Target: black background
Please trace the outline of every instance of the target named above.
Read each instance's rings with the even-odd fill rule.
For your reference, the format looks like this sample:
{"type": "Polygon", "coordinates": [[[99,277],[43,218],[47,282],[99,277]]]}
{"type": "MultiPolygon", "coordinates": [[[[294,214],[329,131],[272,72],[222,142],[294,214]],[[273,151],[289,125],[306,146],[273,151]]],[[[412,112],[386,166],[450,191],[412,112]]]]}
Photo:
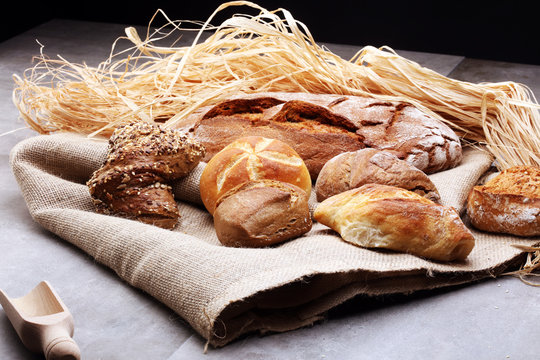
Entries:
{"type": "MultiPolygon", "coordinates": [[[[535,2],[515,1],[470,1],[466,2],[432,1],[277,1],[261,1],[256,3],[269,10],[284,8],[291,12],[294,18],[306,24],[316,41],[358,45],[389,46],[395,49],[442,53],[484,59],[540,65],[539,16],[534,7],[535,2]]],[[[56,18],[118,23],[128,25],[147,25],[157,9],[161,9],[173,20],[206,20],[223,1],[192,0],[188,1],[150,1],[134,3],[126,1],[75,1],[69,2],[42,2],[38,3],[14,2],[10,11],[4,11],[5,21],[1,22],[1,41],[5,40],[44,22],[56,18]]],[[[246,7],[236,7],[223,12],[212,22],[216,25],[234,13],[256,13],[246,7]]]]}

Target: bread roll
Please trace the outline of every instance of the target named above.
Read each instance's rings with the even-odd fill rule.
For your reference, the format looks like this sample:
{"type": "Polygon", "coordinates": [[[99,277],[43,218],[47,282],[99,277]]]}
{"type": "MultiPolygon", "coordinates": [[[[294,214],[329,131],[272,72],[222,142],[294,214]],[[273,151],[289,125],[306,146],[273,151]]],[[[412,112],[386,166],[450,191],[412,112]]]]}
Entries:
{"type": "Polygon", "coordinates": [[[230,189],[245,182],[263,179],[273,179],[293,184],[304,190],[309,196],[311,192],[312,182],[306,166],[298,154],[288,145],[278,140],[270,139],[259,136],[249,136],[232,142],[210,159],[203,171],[200,180],[200,193],[204,206],[213,215],[217,200],[230,189]]]}
{"type": "Polygon", "coordinates": [[[328,161],[323,167],[317,179],[315,187],[318,201],[322,201],[333,195],[370,183],[375,183],[400,187],[412,191],[437,203],[441,200],[437,189],[425,173],[389,152],[370,148],[366,148],[352,152],[346,152],[338,155],[328,161]]]}
{"type": "Polygon", "coordinates": [[[424,258],[442,261],[462,260],[466,258],[474,246],[474,238],[471,232],[464,225],[455,209],[437,204],[428,199],[410,191],[392,186],[377,184],[368,184],[333,196],[320,203],[315,210],[314,219],[338,232],[344,240],[352,244],[368,248],[383,248],[413,254],[424,258]]]}
{"type": "Polygon", "coordinates": [[[122,126],[115,130],[109,140],[109,145],[107,157],[101,168],[95,171],[87,183],[93,201],[98,212],[106,214],[112,214],[137,220],[165,228],[171,228],[175,226],[179,217],[178,208],[171,189],[170,182],[186,175],[198,164],[204,155],[204,147],[196,141],[178,131],[172,130],[165,130],[156,125],[140,122],[122,126]]]}
{"type": "Polygon", "coordinates": [[[467,205],[467,213],[473,226],[481,230],[491,232],[504,233],[521,236],[540,236],[540,168],[532,166],[515,166],[503,171],[483,185],[474,187],[468,196],[467,205]]]}
{"type": "Polygon", "coordinates": [[[353,151],[368,147],[393,151],[401,159],[405,160],[426,173],[431,173],[456,166],[461,161],[462,155],[460,141],[457,135],[445,124],[439,120],[426,114],[410,104],[401,102],[382,101],[367,97],[320,94],[272,92],[235,96],[216,105],[202,108],[187,118],[180,126],[192,133],[207,149],[206,161],[228,144],[240,137],[258,135],[283,141],[295,149],[304,161],[310,172],[311,178],[315,180],[324,164],[333,157],[343,152],[353,151]]]}
{"type": "Polygon", "coordinates": [[[308,197],[305,191],[294,185],[275,180],[264,179],[244,183],[230,190],[219,199],[214,215],[214,224],[217,236],[221,243],[227,246],[238,247],[263,247],[280,243],[299,236],[309,231],[312,227],[312,223],[308,205],[308,197]]]}

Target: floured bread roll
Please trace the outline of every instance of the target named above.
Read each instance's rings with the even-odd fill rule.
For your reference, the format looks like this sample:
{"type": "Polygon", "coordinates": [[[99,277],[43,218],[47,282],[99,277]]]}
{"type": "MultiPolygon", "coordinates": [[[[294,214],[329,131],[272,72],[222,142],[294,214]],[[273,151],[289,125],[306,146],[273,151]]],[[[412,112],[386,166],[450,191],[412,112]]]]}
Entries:
{"type": "Polygon", "coordinates": [[[531,166],[516,166],[503,171],[483,185],[474,187],[468,196],[467,207],[467,213],[473,226],[483,231],[505,233],[522,236],[535,236],[540,235],[540,168],[531,166]]]}
{"type": "Polygon", "coordinates": [[[342,153],[329,160],[323,167],[317,179],[315,187],[318,201],[322,201],[333,195],[370,183],[389,185],[400,187],[414,192],[438,203],[440,200],[440,196],[435,186],[424,172],[420,170],[389,152],[370,148],[355,151],[342,153]]]}
{"type": "Polygon", "coordinates": [[[410,191],[392,186],[376,184],[368,184],[331,197],[320,203],[314,213],[314,219],[338,232],[344,240],[352,244],[368,248],[383,248],[412,254],[425,258],[442,261],[464,260],[474,247],[474,238],[471,232],[464,225],[455,209],[437,204],[428,199],[410,191]]]}
{"type": "Polygon", "coordinates": [[[259,136],[248,136],[232,142],[210,159],[203,171],[200,180],[200,192],[203,203],[208,211],[213,214],[217,200],[229,190],[245,182],[263,179],[271,179],[286,182],[300,187],[310,196],[312,184],[308,169],[298,154],[288,145],[278,140],[266,138],[259,136]]]}
{"type": "Polygon", "coordinates": [[[102,167],[94,172],[87,184],[98,213],[113,214],[166,228],[174,228],[180,215],[169,183],[188,174],[201,160],[205,152],[203,146],[185,134],[175,130],[163,129],[156,125],[141,122],[122,126],[115,130],[109,140],[109,145],[107,157],[102,167]]]}
{"type": "Polygon", "coordinates": [[[244,183],[230,190],[219,199],[214,215],[214,225],[217,236],[221,243],[227,246],[238,247],[264,247],[280,243],[299,236],[309,231],[312,226],[312,222],[308,205],[308,197],[306,192],[295,185],[275,180],[266,179],[244,183]]]}

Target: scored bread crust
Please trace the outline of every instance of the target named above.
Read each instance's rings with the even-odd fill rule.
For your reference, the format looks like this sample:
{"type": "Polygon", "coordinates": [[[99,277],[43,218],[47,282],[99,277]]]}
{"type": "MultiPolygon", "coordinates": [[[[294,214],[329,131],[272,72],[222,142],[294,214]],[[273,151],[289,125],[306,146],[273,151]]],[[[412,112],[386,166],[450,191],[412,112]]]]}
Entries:
{"type": "Polygon", "coordinates": [[[200,180],[200,191],[202,202],[208,211],[213,214],[217,200],[229,190],[245,182],[263,179],[271,179],[289,183],[300,187],[310,196],[312,184],[308,169],[303,161],[295,150],[284,142],[259,136],[249,136],[233,141],[210,159],[203,171],[200,180]]]}
{"type": "Polygon", "coordinates": [[[437,204],[428,199],[410,191],[393,186],[377,184],[367,184],[358,188],[352,189],[333,196],[320,203],[315,210],[314,219],[338,232],[344,240],[355,245],[368,248],[383,248],[408,253],[429,259],[443,261],[464,260],[474,247],[474,237],[461,220],[456,210],[450,207],[437,204]]]}
{"type": "Polygon", "coordinates": [[[499,233],[504,233],[521,236],[540,236],[540,168],[532,166],[523,166],[512,167],[503,171],[483,185],[475,186],[470,193],[467,200],[467,214],[473,226],[480,230],[499,233]]]}
{"type": "Polygon", "coordinates": [[[401,159],[405,160],[426,173],[431,173],[454,167],[462,160],[462,152],[459,138],[448,126],[441,121],[422,112],[417,108],[408,103],[383,101],[367,97],[320,94],[271,92],[240,95],[232,97],[216,105],[200,108],[177,126],[191,132],[207,149],[206,161],[229,143],[240,137],[252,135],[258,135],[283,141],[293,147],[304,160],[312,178],[315,179],[326,161],[343,152],[357,150],[368,147],[392,151],[401,159]]]}
{"type": "Polygon", "coordinates": [[[414,192],[435,202],[440,202],[440,196],[436,187],[425,173],[405,161],[398,158],[393,153],[382,150],[367,148],[351,152],[346,152],[338,155],[328,161],[323,167],[317,179],[315,187],[318,201],[322,201],[333,195],[370,183],[389,185],[400,187],[414,192]]]}
{"type": "Polygon", "coordinates": [[[224,245],[234,247],[264,247],[277,244],[299,236],[309,231],[313,227],[308,204],[309,198],[304,190],[294,185],[276,180],[262,179],[241,184],[225,193],[218,201],[214,215],[214,225],[218,239],[224,245]]]}

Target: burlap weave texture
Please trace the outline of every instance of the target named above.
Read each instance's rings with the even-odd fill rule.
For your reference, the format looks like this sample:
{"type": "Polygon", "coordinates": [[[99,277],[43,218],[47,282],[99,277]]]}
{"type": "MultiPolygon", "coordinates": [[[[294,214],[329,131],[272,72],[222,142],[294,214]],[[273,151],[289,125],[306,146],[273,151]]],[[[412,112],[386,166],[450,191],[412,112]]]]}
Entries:
{"type": "MultiPolygon", "coordinates": [[[[473,230],[476,240],[475,248],[465,262],[439,263],[406,254],[358,248],[342,241],[337,234],[317,222],[308,234],[279,246],[263,249],[228,248],[220,245],[214,231],[212,217],[204,210],[199,195],[198,180],[205,164],[201,164],[188,176],[174,184],[173,188],[181,211],[180,222],[173,232],[134,221],[95,213],[86,184],[94,169],[100,167],[106,155],[107,142],[88,139],[76,134],[39,135],[22,142],[11,151],[11,165],[31,215],[43,227],[71,243],[117,273],[119,277],[133,286],[143,290],[175,311],[214,346],[223,346],[242,334],[253,331],[285,331],[313,323],[329,309],[358,294],[387,294],[409,292],[458,284],[499,274],[524,254],[513,244],[532,245],[540,242],[539,238],[521,238],[477,232],[473,230]]],[[[468,193],[490,166],[492,158],[485,152],[470,148],[465,150],[462,164],[456,168],[429,176],[439,190],[444,204],[462,210],[468,193]]],[[[316,204],[313,195],[310,204],[312,210],[316,204]]]]}

